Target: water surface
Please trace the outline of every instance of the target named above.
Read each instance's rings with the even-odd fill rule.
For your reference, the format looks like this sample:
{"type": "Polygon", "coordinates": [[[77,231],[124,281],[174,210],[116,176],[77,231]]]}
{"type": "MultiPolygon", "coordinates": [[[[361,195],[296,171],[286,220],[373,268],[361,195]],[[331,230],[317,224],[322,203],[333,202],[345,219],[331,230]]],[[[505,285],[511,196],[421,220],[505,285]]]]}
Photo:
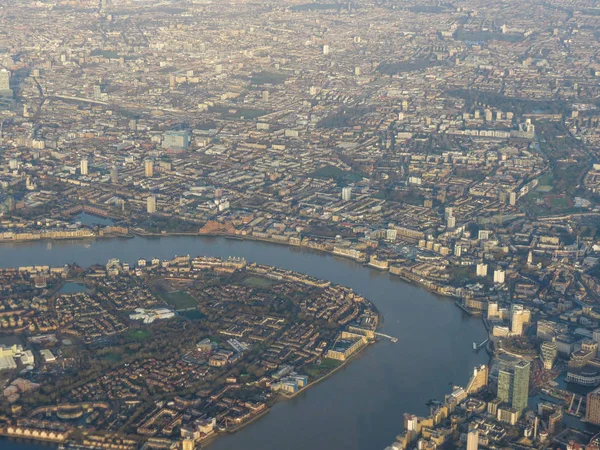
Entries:
{"type": "MultiPolygon", "coordinates": [[[[274,244],[203,237],[166,237],[150,239],[137,238],[88,241],[56,241],[50,250],[45,243],[7,244],[0,245],[0,266],[46,265],[56,266],[74,262],[82,266],[106,262],[110,257],[134,264],[138,258],[171,258],[175,255],[242,256],[248,260],[294,270],[350,287],[373,302],[384,317],[382,332],[399,338],[398,344],[385,340],[369,348],[347,367],[293,399],[277,403],[269,414],[235,434],[220,437],[210,446],[211,450],[243,449],[248,450],[363,450],[384,449],[403,429],[403,413],[427,414],[428,409],[425,404],[431,398],[441,399],[450,392],[453,384],[465,385],[475,365],[488,362],[485,352],[473,353],[472,341],[482,342],[487,336],[480,319],[468,316],[455,306],[452,300],[441,298],[384,272],[368,269],[352,261],[316,252],[274,244]]],[[[14,447],[9,450],[31,450],[28,447],[14,447]]],[[[0,440],[0,448],[4,450],[5,443],[0,440]]]]}

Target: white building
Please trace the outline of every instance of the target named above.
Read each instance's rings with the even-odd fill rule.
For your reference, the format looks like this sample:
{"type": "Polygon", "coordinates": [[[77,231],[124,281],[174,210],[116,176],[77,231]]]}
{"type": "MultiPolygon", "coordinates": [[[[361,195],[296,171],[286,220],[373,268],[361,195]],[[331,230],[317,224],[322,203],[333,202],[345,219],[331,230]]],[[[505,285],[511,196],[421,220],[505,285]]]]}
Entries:
{"type": "Polygon", "coordinates": [[[494,271],[494,283],[500,284],[504,284],[505,280],[505,271],[501,269],[498,269],[494,271]]]}
{"type": "Polygon", "coordinates": [[[84,159],[81,160],[80,165],[80,171],[81,175],[88,175],[88,160],[84,158],[84,159]]]}
{"type": "Polygon", "coordinates": [[[343,201],[350,201],[352,196],[352,188],[350,187],[343,187],[342,190],[341,197],[343,201]]]}
{"type": "Polygon", "coordinates": [[[488,265],[484,263],[479,263],[478,265],[477,263],[476,274],[476,275],[480,277],[484,277],[487,276],[488,272],[488,265]]]}

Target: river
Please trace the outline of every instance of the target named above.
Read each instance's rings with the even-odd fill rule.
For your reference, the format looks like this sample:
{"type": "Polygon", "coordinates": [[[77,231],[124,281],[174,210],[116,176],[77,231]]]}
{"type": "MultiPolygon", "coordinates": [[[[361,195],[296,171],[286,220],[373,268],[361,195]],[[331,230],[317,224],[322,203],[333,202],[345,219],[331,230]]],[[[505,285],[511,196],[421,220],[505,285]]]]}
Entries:
{"type": "MultiPolygon", "coordinates": [[[[56,266],[73,262],[85,267],[97,263],[105,264],[110,257],[135,264],[138,258],[171,258],[175,255],[241,256],[247,260],[276,266],[308,274],[350,287],[373,302],[384,317],[383,333],[399,338],[398,344],[384,340],[369,348],[342,370],[291,400],[282,401],[274,406],[269,414],[234,434],[220,437],[210,446],[211,450],[247,449],[252,450],[337,450],[381,450],[392,442],[403,427],[403,413],[427,414],[426,402],[433,398],[441,399],[451,391],[452,383],[465,385],[475,365],[488,362],[486,352],[472,352],[472,341],[482,342],[487,336],[480,319],[468,316],[453,304],[452,300],[441,298],[384,272],[368,269],[352,261],[308,250],[261,242],[230,240],[224,238],[188,237],[137,238],[111,240],[40,242],[0,245],[0,266],[47,265],[56,266]]],[[[1,450],[33,450],[28,446],[0,440],[1,450]]]]}

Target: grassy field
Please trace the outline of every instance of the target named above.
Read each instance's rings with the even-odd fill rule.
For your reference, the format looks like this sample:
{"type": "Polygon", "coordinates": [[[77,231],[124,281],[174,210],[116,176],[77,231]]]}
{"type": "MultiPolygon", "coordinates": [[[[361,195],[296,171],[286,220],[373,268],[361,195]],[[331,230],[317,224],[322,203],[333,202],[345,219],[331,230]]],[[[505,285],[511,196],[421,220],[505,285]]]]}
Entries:
{"type": "Polygon", "coordinates": [[[568,197],[564,196],[547,196],[545,199],[547,206],[554,209],[564,209],[572,207],[573,205],[572,201],[568,197]]]}
{"type": "Polygon", "coordinates": [[[102,359],[113,362],[117,362],[121,361],[122,357],[123,356],[119,353],[113,352],[109,352],[102,356],[102,359]]]}
{"type": "Polygon", "coordinates": [[[185,311],[181,313],[182,316],[190,320],[198,320],[204,317],[204,316],[201,312],[196,309],[193,310],[185,311]]]}
{"type": "Polygon", "coordinates": [[[276,282],[272,280],[266,278],[255,276],[250,276],[246,278],[245,278],[243,282],[246,285],[250,287],[261,288],[267,288],[275,284],[276,284],[276,282]]]}
{"type": "Polygon", "coordinates": [[[144,329],[137,328],[135,329],[131,329],[127,331],[126,336],[130,339],[141,341],[149,339],[152,335],[151,331],[144,329]]]}
{"type": "Polygon", "coordinates": [[[266,84],[277,85],[282,84],[286,81],[288,77],[284,74],[271,72],[267,72],[263,71],[263,72],[256,73],[252,75],[250,80],[251,84],[258,85],[262,85],[266,84]]]}
{"type": "Polygon", "coordinates": [[[160,294],[164,301],[175,309],[176,311],[188,309],[197,307],[198,302],[191,295],[184,291],[173,291],[160,294]]]}
{"type": "Polygon", "coordinates": [[[341,182],[348,183],[356,182],[362,180],[363,176],[361,174],[353,172],[348,172],[334,166],[327,165],[316,170],[310,176],[314,178],[325,179],[332,179],[337,180],[341,182]]]}
{"type": "Polygon", "coordinates": [[[340,361],[328,358],[321,360],[321,365],[313,364],[307,365],[303,367],[303,371],[309,376],[311,380],[319,379],[338,367],[343,363],[340,361]]]}

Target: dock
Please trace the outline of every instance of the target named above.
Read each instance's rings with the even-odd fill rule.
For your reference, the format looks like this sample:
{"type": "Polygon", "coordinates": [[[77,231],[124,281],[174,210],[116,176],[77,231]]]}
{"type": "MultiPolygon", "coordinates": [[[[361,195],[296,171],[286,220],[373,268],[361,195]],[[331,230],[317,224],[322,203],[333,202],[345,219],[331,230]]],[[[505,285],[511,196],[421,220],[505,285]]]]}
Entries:
{"type": "Polygon", "coordinates": [[[376,332],[375,333],[376,337],[377,336],[386,338],[392,340],[390,341],[394,343],[398,342],[398,338],[387,335],[382,333],[376,332]]]}

